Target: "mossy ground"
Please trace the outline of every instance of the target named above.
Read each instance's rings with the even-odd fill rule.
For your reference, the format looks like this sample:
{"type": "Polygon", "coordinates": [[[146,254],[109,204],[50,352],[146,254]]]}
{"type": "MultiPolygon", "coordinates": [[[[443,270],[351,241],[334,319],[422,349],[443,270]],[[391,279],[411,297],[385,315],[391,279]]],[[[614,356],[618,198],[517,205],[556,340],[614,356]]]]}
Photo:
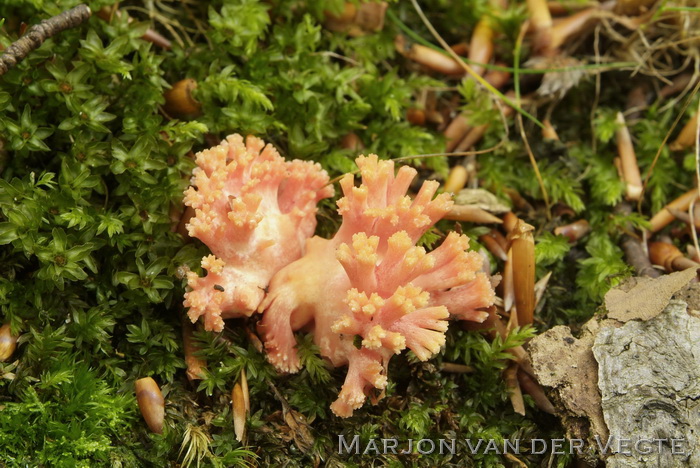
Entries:
{"type": "MultiPolygon", "coordinates": [[[[0,312],[20,339],[17,353],[0,367],[0,464],[10,466],[248,466],[515,466],[516,460],[494,453],[471,455],[463,445],[456,455],[338,455],[337,435],[400,439],[519,439],[564,437],[555,418],[538,411],[527,396],[527,417],[514,414],[501,374],[511,356],[504,350],[553,324],[578,325],[595,313],[604,292],[633,272],[617,243],[624,228],[640,227],[669,200],[693,186],[695,158],[691,148],[673,154],[662,143],[677,117],[683,126],[698,105],[691,93],[657,99],[659,89],[680,73],[691,72],[699,63],[689,24],[697,24],[696,10],[662,8],[636,33],[609,18],[569,47],[581,79],[563,96],[523,100],[523,108],[541,121],[547,115],[558,130],[561,142],[543,141],[536,122],[524,118],[523,129],[538,163],[549,206],[536,179],[516,118],[504,125],[486,90],[418,67],[395,52],[394,39],[403,26],[423,40],[434,42],[410,2],[391,3],[383,30],[357,38],[323,29],[324,10],[341,11],[343,1],[161,0],[152,2],[120,2],[121,15],[105,21],[94,15],[86,24],[51,38],[0,79],[0,245],[0,312]],[[531,208],[517,213],[536,228],[538,279],[550,270],[553,274],[534,329],[513,334],[505,344],[452,325],[444,352],[424,364],[406,354],[392,359],[386,398],[343,421],[328,411],[344,379],[344,369],[327,369],[308,337],[298,337],[305,369],[297,375],[279,376],[249,340],[257,320],[231,320],[222,334],[194,333],[208,367],[204,380],[193,384],[186,378],[181,334],[182,266],[196,270],[207,248],[172,231],[171,213],[178,210],[193,164],[190,153],[210,146],[229,133],[254,134],[274,144],[285,157],[319,161],[332,177],[353,169],[356,150],[342,149],[341,138],[355,132],[368,151],[390,158],[443,153],[445,141],[436,125],[414,126],[406,120],[407,109],[420,107],[425,91],[435,92],[441,105],[471,111],[474,122],[491,124],[478,149],[494,149],[477,157],[480,185],[506,199],[507,188],[519,191],[531,208]],[[615,113],[625,110],[628,93],[639,85],[646,86],[650,104],[628,118],[642,173],[650,175],[641,210],[627,217],[611,210],[625,195],[614,162],[615,113]],[[136,378],[154,376],[166,398],[166,428],[163,435],[150,434],[139,413],[133,390],[136,378]],[[162,112],[164,90],[183,78],[197,79],[202,115],[192,120],[172,119],[162,112]],[[251,404],[246,445],[235,442],[230,405],[230,393],[243,368],[247,370],[251,404]],[[581,217],[590,221],[592,232],[573,246],[551,229],[581,217]],[[140,38],[151,27],[174,42],[169,51],[140,38]],[[440,371],[442,361],[471,365],[473,373],[451,374],[440,371]],[[680,20],[658,20],[673,11],[680,20]],[[653,43],[646,50],[642,35],[653,43]]],[[[515,52],[519,29],[528,16],[524,2],[511,2],[506,10],[494,11],[487,2],[430,0],[421,4],[433,25],[451,43],[467,40],[482,15],[491,15],[497,32],[495,56],[505,64],[525,63],[530,51],[527,38],[519,55],[515,52]]],[[[76,0],[7,0],[0,7],[0,44],[6,48],[24,28],[76,5],[76,0]]],[[[441,178],[462,158],[440,156],[407,159],[424,177],[441,178]]],[[[320,205],[318,235],[330,235],[339,223],[332,200],[320,205]]],[[[517,455],[526,466],[569,466],[571,456],[517,455]]],[[[540,76],[526,66],[520,70],[522,95],[536,91],[540,76]]],[[[475,238],[484,228],[466,223],[460,227],[475,238]]],[[[93,11],[109,5],[111,0],[88,1],[93,11]]],[[[442,222],[440,230],[454,229],[454,223],[442,222]]]]}

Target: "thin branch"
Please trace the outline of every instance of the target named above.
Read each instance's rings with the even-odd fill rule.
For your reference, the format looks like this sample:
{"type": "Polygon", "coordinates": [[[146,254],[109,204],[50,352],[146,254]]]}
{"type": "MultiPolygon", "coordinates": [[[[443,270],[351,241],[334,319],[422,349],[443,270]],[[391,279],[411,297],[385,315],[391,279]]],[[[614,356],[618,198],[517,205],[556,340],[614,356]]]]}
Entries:
{"type": "Polygon", "coordinates": [[[71,9],[31,27],[26,34],[9,46],[0,58],[0,76],[4,74],[18,63],[28,56],[28,54],[40,46],[46,39],[55,35],[65,30],[76,27],[89,19],[91,15],[91,11],[89,7],[83,3],[71,9]]]}
{"type": "MultiPolygon", "coordinates": [[[[624,232],[628,229],[624,229],[621,243],[624,252],[628,263],[635,268],[637,276],[645,276],[654,278],[661,276],[660,272],[654,268],[650,260],[642,242],[633,236],[631,232],[624,232]]],[[[632,208],[628,202],[621,202],[615,208],[615,213],[625,216],[631,214],[632,208]]]]}

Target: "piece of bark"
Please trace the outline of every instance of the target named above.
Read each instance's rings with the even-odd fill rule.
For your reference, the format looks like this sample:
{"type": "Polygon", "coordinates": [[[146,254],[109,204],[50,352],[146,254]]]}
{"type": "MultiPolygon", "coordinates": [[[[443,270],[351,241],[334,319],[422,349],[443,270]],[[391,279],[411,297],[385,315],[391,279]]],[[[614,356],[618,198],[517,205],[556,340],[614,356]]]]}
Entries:
{"type": "Polygon", "coordinates": [[[691,268],[686,270],[663,276],[657,279],[645,278],[635,278],[632,287],[622,287],[611,289],[605,296],[605,305],[608,312],[608,317],[623,322],[635,319],[648,320],[660,314],[666,307],[671,297],[689,283],[696,275],[696,269],[691,268]]]}
{"type": "Polygon", "coordinates": [[[557,326],[530,340],[528,348],[536,376],[540,384],[552,389],[549,395],[561,419],[569,439],[583,439],[590,448],[595,446],[595,434],[607,439],[607,428],[603,419],[600,396],[597,386],[598,369],[591,349],[595,337],[591,330],[586,330],[580,339],[574,338],[567,326],[557,326]]]}
{"type": "Polygon", "coordinates": [[[602,397],[602,410],[611,437],[615,440],[632,439],[627,447],[613,444],[613,454],[606,459],[606,467],[613,468],[648,466],[671,467],[700,467],[700,453],[698,449],[700,422],[700,319],[687,313],[687,305],[681,301],[672,301],[661,314],[647,321],[633,320],[618,328],[603,327],[594,339],[593,352],[598,364],[598,384],[602,397]],[[654,444],[650,454],[635,449],[635,442],[642,439],[667,439],[666,443],[654,444]],[[680,445],[672,454],[671,439],[681,440],[680,445]]]}
{"type": "Polygon", "coordinates": [[[583,459],[594,466],[597,458],[604,459],[608,468],[640,466],[677,467],[700,467],[700,451],[696,449],[700,427],[700,310],[700,284],[692,281],[693,272],[681,272],[658,279],[634,278],[617,288],[622,292],[613,293],[610,312],[627,323],[601,316],[595,317],[584,325],[579,339],[574,338],[568,327],[558,326],[534,338],[528,346],[535,375],[548,394],[569,437],[585,440],[583,459]],[[634,446],[640,439],[656,439],[654,443],[644,442],[639,446],[634,446]],[[639,305],[646,298],[656,302],[652,305],[639,305]],[[670,439],[678,439],[674,455],[670,439]],[[649,299],[655,293],[666,300],[649,299]],[[620,305],[626,301],[631,302],[625,308],[620,305]]]}

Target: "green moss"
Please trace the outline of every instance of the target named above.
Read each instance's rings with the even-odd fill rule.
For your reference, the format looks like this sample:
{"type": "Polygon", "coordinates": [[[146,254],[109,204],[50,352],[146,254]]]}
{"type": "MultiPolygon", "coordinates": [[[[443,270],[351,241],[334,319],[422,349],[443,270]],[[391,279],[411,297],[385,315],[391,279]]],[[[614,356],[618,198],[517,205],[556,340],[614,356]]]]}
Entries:
{"type": "MultiPolygon", "coordinates": [[[[355,150],[341,149],[341,137],[354,132],[369,151],[388,159],[441,152],[445,141],[434,126],[414,127],[405,120],[407,108],[419,106],[423,89],[435,88],[442,103],[453,99],[479,123],[491,124],[481,147],[497,149],[478,157],[480,183],[498,194],[517,189],[535,208],[520,214],[537,226],[538,277],[553,271],[538,327],[579,323],[591,316],[605,292],[631,273],[616,242],[623,224],[644,225],[645,215],[613,216],[610,209],[623,198],[623,187],[612,164],[616,111],[629,86],[619,72],[601,77],[605,81],[592,128],[588,118],[596,92],[591,82],[585,82],[560,102],[552,115],[565,145],[542,141],[535,126],[524,123],[552,205],[563,204],[591,222],[593,233],[574,246],[548,232],[564,218],[547,219],[540,189],[515,125],[504,129],[499,112],[490,111],[491,95],[468,82],[426,75],[396,53],[393,41],[400,27],[389,20],[381,32],[355,38],[323,29],[324,10],[342,11],[340,0],[219,0],[211,2],[120,2],[136,21],[114,16],[109,23],[93,16],[87,23],[51,38],[0,79],[0,313],[21,338],[14,360],[0,365],[0,460],[9,466],[165,466],[173,464],[227,466],[307,466],[323,461],[328,466],[502,466],[510,463],[497,454],[424,455],[338,456],[337,435],[408,439],[562,437],[562,430],[526,396],[527,418],[514,414],[500,374],[511,357],[505,350],[534,335],[532,327],[516,331],[505,343],[451,326],[445,351],[424,364],[409,353],[391,360],[391,382],[378,406],[366,406],[346,421],[334,417],[328,409],[343,382],[345,369],[330,369],[307,336],[298,339],[304,371],[292,376],[278,375],[247,337],[255,321],[233,320],[220,335],[196,331],[197,353],[209,363],[202,380],[194,385],[186,379],[180,323],[184,267],[197,271],[207,250],[200,242],[188,243],[171,229],[171,209],[179,207],[193,167],[191,154],[234,132],[255,134],[275,144],[285,156],[317,161],[334,176],[354,170],[355,150]],[[139,415],[133,391],[134,380],[152,375],[163,389],[167,403],[165,434],[151,435],[139,415]],[[164,90],[183,78],[195,78],[203,114],[192,121],[169,120],[161,110],[164,90]],[[249,380],[252,410],[246,447],[234,439],[229,393],[244,368],[249,380]],[[164,50],[139,38],[151,27],[173,39],[172,50],[164,50]],[[450,374],[439,371],[442,361],[471,365],[472,374],[450,374]],[[308,427],[314,441],[305,445],[299,428],[308,427]]],[[[431,20],[450,42],[465,41],[488,3],[434,0],[423,5],[431,20]]],[[[5,48],[17,38],[20,21],[31,25],[76,5],[74,0],[9,0],[0,9],[5,21],[0,40],[5,48]]],[[[679,106],[652,106],[632,128],[643,173],[648,170],[679,106]]],[[[664,150],[649,181],[647,214],[692,185],[692,174],[675,170],[682,159],[664,150]]],[[[516,2],[494,22],[504,34],[497,46],[501,58],[509,58],[526,10],[516,2]]],[[[440,156],[406,159],[425,177],[444,176],[453,160],[440,156]]],[[[391,3],[392,12],[423,38],[431,37],[408,3],[391,3]]],[[[339,225],[333,200],[320,203],[318,235],[329,236],[339,225]]],[[[451,222],[425,233],[420,243],[428,248],[436,244],[451,222]]],[[[543,456],[526,454],[522,460],[532,466],[543,463],[543,456]]],[[[112,1],[88,1],[94,12],[112,1]]],[[[464,224],[464,231],[482,233],[480,228],[464,224]]],[[[563,456],[556,462],[563,467],[571,458],[563,456]]],[[[686,169],[694,166],[686,154],[686,169]]]]}

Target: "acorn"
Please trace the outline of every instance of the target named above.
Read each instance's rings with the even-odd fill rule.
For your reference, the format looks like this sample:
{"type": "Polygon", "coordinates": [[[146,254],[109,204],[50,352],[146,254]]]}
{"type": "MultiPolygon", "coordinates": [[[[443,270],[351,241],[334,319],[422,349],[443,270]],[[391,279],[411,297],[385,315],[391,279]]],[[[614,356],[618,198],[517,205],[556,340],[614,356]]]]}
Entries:
{"type": "Polygon", "coordinates": [[[7,360],[12,356],[16,349],[17,342],[18,336],[12,335],[11,328],[9,324],[4,324],[0,329],[0,362],[3,362],[7,360]]]}
{"type": "Polygon", "coordinates": [[[143,417],[151,431],[160,434],[163,432],[164,415],[164,398],[160,389],[152,377],[147,377],[137,380],[135,383],[136,396],[139,408],[143,417]]]}
{"type": "Polygon", "coordinates": [[[193,96],[193,92],[197,87],[197,81],[191,78],[187,78],[174,83],[171,88],[164,93],[165,102],[164,109],[166,113],[173,117],[180,118],[190,118],[195,117],[201,114],[201,104],[193,96]]]}

